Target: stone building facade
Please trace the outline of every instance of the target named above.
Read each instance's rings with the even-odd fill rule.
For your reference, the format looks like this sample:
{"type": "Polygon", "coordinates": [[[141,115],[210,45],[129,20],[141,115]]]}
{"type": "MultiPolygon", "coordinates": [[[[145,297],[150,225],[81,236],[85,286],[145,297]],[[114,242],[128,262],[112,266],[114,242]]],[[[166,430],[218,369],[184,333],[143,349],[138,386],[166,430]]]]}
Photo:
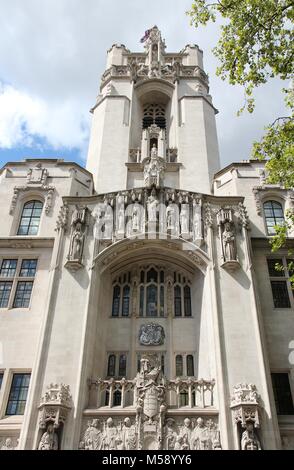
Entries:
{"type": "MultiPolygon", "coordinates": [[[[278,273],[274,268],[277,261],[287,264],[287,250],[272,255],[268,242],[276,223],[283,222],[285,210],[293,208],[293,193],[280,186],[267,185],[264,164],[257,161],[234,163],[220,171],[214,106],[209,92],[208,75],[203,71],[202,51],[196,45],[188,45],[180,53],[168,53],[158,28],[146,31],[144,52],[132,53],[123,45],[113,45],[107,55],[107,68],[102,77],[99,95],[92,111],[93,121],[86,169],[59,159],[30,159],[4,165],[0,177],[0,384],[0,449],[38,449],[131,450],[135,449],[196,450],[242,449],[247,450],[294,448],[294,359],[294,301],[287,270],[278,273]]],[[[289,233],[289,246],[294,234],[289,233]]]]}

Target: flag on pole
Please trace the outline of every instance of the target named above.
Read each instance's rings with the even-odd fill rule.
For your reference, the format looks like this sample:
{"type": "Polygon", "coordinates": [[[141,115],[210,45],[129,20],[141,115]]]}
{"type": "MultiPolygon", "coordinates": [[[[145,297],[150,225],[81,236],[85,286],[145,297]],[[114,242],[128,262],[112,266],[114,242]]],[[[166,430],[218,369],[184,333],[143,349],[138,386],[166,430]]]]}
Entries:
{"type": "Polygon", "coordinates": [[[145,42],[149,37],[151,30],[152,29],[147,29],[149,30],[146,30],[144,35],[140,40],[141,43],[145,42]]]}

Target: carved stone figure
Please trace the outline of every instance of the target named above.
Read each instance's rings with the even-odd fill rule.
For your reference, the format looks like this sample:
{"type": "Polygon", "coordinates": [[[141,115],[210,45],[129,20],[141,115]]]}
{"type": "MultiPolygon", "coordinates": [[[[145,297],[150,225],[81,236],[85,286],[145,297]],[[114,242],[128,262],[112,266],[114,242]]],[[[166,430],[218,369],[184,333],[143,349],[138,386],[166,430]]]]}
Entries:
{"type": "Polygon", "coordinates": [[[209,436],[208,430],[209,429],[205,426],[203,418],[199,417],[196,422],[197,423],[191,434],[191,439],[190,446],[191,444],[191,449],[196,450],[208,450],[213,447],[209,436]]]}
{"type": "Polygon", "coordinates": [[[114,425],[113,420],[111,417],[107,419],[106,424],[105,431],[104,429],[102,440],[102,449],[105,450],[113,450],[117,449],[117,442],[119,439],[117,428],[114,425]]]}
{"type": "Polygon", "coordinates": [[[249,422],[248,422],[246,426],[246,430],[242,433],[241,440],[241,449],[244,450],[261,450],[261,446],[254,429],[253,423],[249,422]]]}
{"type": "Polygon", "coordinates": [[[81,262],[83,254],[84,241],[85,235],[86,213],[87,209],[85,207],[80,210],[77,206],[73,212],[71,224],[72,229],[70,243],[68,258],[69,261],[76,261],[81,262]]]}
{"type": "Polygon", "coordinates": [[[147,206],[148,214],[148,222],[155,223],[156,223],[157,219],[157,210],[159,202],[158,201],[156,197],[156,193],[153,189],[151,193],[151,194],[148,198],[147,206]]]}
{"type": "Polygon", "coordinates": [[[150,157],[144,167],[144,178],[145,186],[148,187],[154,186],[159,187],[161,186],[164,174],[165,167],[164,162],[162,158],[158,157],[158,152],[156,147],[154,143],[151,152],[150,157]]]}
{"type": "Polygon", "coordinates": [[[82,224],[78,222],[76,225],[72,235],[70,250],[69,257],[70,260],[80,260],[82,256],[83,249],[84,235],[82,231],[82,224]]]}
{"type": "Polygon", "coordinates": [[[175,449],[177,434],[175,431],[175,424],[174,420],[170,418],[166,420],[166,425],[164,429],[164,449],[167,450],[171,450],[175,449]]]}
{"type": "Polygon", "coordinates": [[[39,443],[38,450],[58,450],[58,437],[54,430],[54,427],[52,423],[49,423],[46,432],[44,432],[41,438],[39,443]]]}
{"type": "Polygon", "coordinates": [[[13,444],[12,443],[12,439],[8,437],[9,438],[6,438],[3,445],[1,446],[1,450],[14,450],[13,444]]]}
{"type": "Polygon", "coordinates": [[[232,222],[227,221],[224,225],[224,229],[222,235],[223,251],[224,261],[229,261],[236,260],[236,246],[235,237],[232,228],[232,222]]]}
{"type": "Polygon", "coordinates": [[[181,448],[182,450],[186,450],[190,449],[191,438],[192,432],[191,421],[189,418],[185,418],[184,421],[184,425],[181,430],[180,437],[181,435],[181,448]]]}
{"type": "Polygon", "coordinates": [[[183,204],[181,205],[180,222],[181,230],[181,234],[184,235],[189,233],[189,205],[187,204],[183,204]]]}
{"type": "Polygon", "coordinates": [[[99,450],[101,449],[102,439],[102,434],[100,430],[99,429],[99,421],[96,419],[92,420],[94,421],[88,423],[88,427],[86,431],[85,432],[83,441],[85,450],[99,450]]]}
{"type": "Polygon", "coordinates": [[[162,326],[154,323],[150,323],[152,324],[146,324],[141,326],[139,332],[139,341],[141,345],[147,346],[154,345],[152,346],[162,345],[164,341],[165,335],[164,330],[162,326]]]}
{"type": "Polygon", "coordinates": [[[129,417],[124,418],[124,424],[122,429],[122,433],[123,449],[126,450],[134,450],[136,449],[137,441],[136,429],[134,425],[133,426],[129,417]]]}
{"type": "Polygon", "coordinates": [[[169,203],[166,209],[166,217],[167,229],[173,231],[175,231],[177,227],[177,206],[171,201],[169,201],[169,203]]]}
{"type": "Polygon", "coordinates": [[[201,205],[194,202],[193,205],[193,238],[194,240],[198,240],[202,238],[202,233],[201,214],[201,205]]]}

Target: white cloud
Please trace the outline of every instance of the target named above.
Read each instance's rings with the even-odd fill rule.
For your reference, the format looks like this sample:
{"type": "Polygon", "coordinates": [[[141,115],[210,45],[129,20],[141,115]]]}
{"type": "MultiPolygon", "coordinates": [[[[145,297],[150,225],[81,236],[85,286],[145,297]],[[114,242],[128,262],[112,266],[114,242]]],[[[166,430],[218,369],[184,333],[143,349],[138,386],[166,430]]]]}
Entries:
{"type": "Polygon", "coordinates": [[[89,128],[89,122],[83,114],[79,112],[80,103],[74,100],[70,100],[52,104],[40,98],[18,90],[9,85],[0,84],[0,147],[9,149],[22,146],[31,147],[36,145],[36,140],[42,139],[48,145],[54,149],[67,148],[72,149],[73,147],[84,151],[87,140],[89,128]]]}

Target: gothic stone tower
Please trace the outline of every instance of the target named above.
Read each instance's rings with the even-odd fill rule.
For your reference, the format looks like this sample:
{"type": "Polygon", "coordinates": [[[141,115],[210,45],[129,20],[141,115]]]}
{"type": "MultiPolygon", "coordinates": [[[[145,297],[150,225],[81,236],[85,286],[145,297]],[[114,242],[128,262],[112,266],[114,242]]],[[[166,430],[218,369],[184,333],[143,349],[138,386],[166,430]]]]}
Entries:
{"type": "MultiPolygon", "coordinates": [[[[108,51],[107,68],[102,77],[100,92],[92,110],[93,120],[86,171],[59,161],[43,161],[35,168],[29,160],[20,165],[28,179],[15,189],[13,204],[23,195],[41,199],[51,190],[50,208],[53,212],[51,219],[57,223],[55,233],[49,222],[41,226],[43,237],[50,236],[53,242],[33,240],[27,250],[40,250],[41,242],[48,252],[44,263],[46,275],[42,285],[48,297],[39,300],[42,311],[40,322],[31,329],[30,358],[26,364],[32,371],[26,410],[21,426],[15,428],[20,435],[19,447],[27,449],[46,448],[75,449],[241,449],[280,448],[280,438],[270,379],[268,356],[257,285],[254,274],[248,216],[241,195],[237,170],[220,172],[212,193],[214,173],[220,169],[214,107],[209,93],[208,78],[203,69],[202,52],[196,45],[188,45],[179,53],[168,53],[156,25],[144,35],[145,51],[132,53],[122,45],[115,45],[108,51]],[[50,187],[39,178],[45,166],[50,187]],[[57,185],[64,178],[63,190],[57,185]]],[[[263,230],[252,203],[249,203],[256,237],[263,230]]],[[[17,171],[13,168],[3,174],[4,184],[10,183],[17,171]]],[[[252,174],[257,171],[252,163],[252,174]]]]}

